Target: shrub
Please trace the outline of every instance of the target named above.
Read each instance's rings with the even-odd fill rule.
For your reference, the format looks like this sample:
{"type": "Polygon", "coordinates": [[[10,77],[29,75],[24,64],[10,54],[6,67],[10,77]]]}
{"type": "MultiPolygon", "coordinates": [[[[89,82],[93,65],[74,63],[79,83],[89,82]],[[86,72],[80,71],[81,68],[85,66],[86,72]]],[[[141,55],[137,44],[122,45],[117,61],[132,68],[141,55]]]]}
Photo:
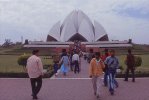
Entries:
{"type": "Polygon", "coordinates": [[[21,55],[18,59],[17,61],[20,66],[23,66],[24,69],[24,71],[27,64],[27,60],[30,56],[25,54],[23,55],[21,55]]]}
{"type": "MultiPolygon", "coordinates": [[[[135,62],[135,67],[140,67],[142,64],[142,58],[139,56],[134,56],[135,62]]],[[[125,61],[124,62],[127,66],[127,62],[125,61]]]]}
{"type": "Polygon", "coordinates": [[[123,66],[119,66],[120,71],[121,70],[124,70],[123,66]]]}
{"type": "Polygon", "coordinates": [[[142,58],[139,56],[135,56],[135,67],[140,67],[142,64],[142,58]]]}

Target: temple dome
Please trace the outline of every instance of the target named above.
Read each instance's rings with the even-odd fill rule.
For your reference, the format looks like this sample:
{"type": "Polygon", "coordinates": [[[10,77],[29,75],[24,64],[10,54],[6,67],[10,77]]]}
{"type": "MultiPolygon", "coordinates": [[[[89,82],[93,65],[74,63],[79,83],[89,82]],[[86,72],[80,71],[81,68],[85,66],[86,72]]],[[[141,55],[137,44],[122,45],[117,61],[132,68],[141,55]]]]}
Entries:
{"type": "Polygon", "coordinates": [[[48,35],[47,40],[48,41],[59,41],[64,42],[77,40],[89,42],[102,41],[108,41],[108,36],[106,32],[102,26],[96,21],[94,21],[94,25],[89,18],[85,13],[80,10],[75,10],[71,12],[65,19],[62,24],[62,25],[58,22],[52,27],[48,35]]]}

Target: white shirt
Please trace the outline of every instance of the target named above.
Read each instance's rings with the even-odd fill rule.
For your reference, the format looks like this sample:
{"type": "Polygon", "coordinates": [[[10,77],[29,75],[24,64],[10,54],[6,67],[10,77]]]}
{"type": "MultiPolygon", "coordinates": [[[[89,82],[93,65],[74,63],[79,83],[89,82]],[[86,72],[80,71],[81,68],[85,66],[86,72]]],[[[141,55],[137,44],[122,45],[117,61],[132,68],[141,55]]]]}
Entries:
{"type": "Polygon", "coordinates": [[[74,54],[72,58],[72,61],[76,61],[75,60],[79,61],[79,55],[78,54],[74,54]]]}
{"type": "Polygon", "coordinates": [[[28,74],[30,78],[37,78],[41,75],[43,75],[43,66],[40,58],[34,55],[32,55],[32,56],[28,58],[27,63],[27,68],[28,74]]]}

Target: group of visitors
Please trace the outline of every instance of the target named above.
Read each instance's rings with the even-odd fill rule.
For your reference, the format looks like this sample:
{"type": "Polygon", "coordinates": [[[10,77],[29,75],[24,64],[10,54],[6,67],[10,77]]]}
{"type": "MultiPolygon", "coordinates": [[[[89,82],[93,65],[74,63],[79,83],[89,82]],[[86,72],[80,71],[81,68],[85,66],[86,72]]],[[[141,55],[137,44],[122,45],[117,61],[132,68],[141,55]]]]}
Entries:
{"type": "Polygon", "coordinates": [[[74,48],[72,48],[76,51],[80,51],[81,49],[81,42],[77,40],[75,40],[74,43],[74,48]]]}
{"type": "Polygon", "coordinates": [[[62,52],[61,57],[59,58],[61,58],[59,63],[60,69],[60,70],[64,75],[65,77],[66,75],[66,74],[69,70],[69,68],[72,72],[73,70],[75,74],[80,72],[80,65],[81,59],[80,58],[82,53],[81,52],[81,42],[76,40],[75,42],[74,40],[74,45],[72,49],[71,51],[70,49],[69,55],[66,50],[67,49],[63,49],[62,52]]]}
{"type": "MultiPolygon", "coordinates": [[[[103,82],[105,86],[108,86],[109,91],[111,95],[114,95],[115,88],[118,88],[119,85],[118,82],[117,82],[115,77],[116,77],[117,70],[119,67],[119,61],[117,57],[115,55],[115,50],[110,50],[110,52],[107,50],[109,49],[105,49],[105,55],[101,56],[100,52],[96,52],[94,56],[91,60],[90,62],[89,73],[90,78],[92,78],[93,87],[95,96],[97,96],[97,98],[100,98],[101,94],[101,87],[103,82]],[[103,80],[102,82],[103,72],[104,74],[104,81],[103,80]]],[[[134,59],[134,55],[132,54],[130,48],[128,51],[128,54],[126,58],[125,62],[127,66],[126,74],[125,75],[125,80],[123,81],[128,81],[128,78],[129,70],[131,70],[132,74],[133,77],[132,82],[135,82],[135,77],[134,73],[135,67],[134,63],[135,63],[134,59]]]]}
{"type": "Polygon", "coordinates": [[[113,50],[110,51],[110,56],[108,56],[103,60],[101,56],[100,52],[96,52],[95,54],[95,58],[93,58],[90,62],[90,70],[89,68],[90,74],[90,78],[92,78],[94,93],[97,97],[98,98],[99,98],[101,94],[100,92],[101,86],[103,82],[101,78],[103,77],[103,72],[105,69],[105,73],[104,82],[106,87],[108,83],[109,89],[109,90],[112,96],[114,93],[114,87],[117,86],[118,88],[118,84],[115,78],[116,74],[116,70],[119,66],[119,62],[117,58],[115,56],[115,51],[113,50]]]}
{"type": "Polygon", "coordinates": [[[64,48],[59,64],[60,68],[60,70],[64,75],[65,77],[66,75],[66,74],[69,70],[69,68],[72,72],[73,70],[75,74],[80,72],[80,58],[78,53],[76,52],[78,51],[73,51],[69,56],[64,48]]]}
{"type": "MultiPolygon", "coordinates": [[[[104,85],[107,86],[108,86],[110,94],[113,95],[114,95],[115,88],[119,86],[118,83],[115,78],[116,76],[116,69],[119,68],[119,61],[117,57],[115,57],[115,52],[114,50],[110,50],[110,52],[107,50],[105,50],[105,55],[103,56],[101,56],[100,52],[96,52],[90,62],[89,73],[90,78],[92,78],[94,93],[97,97],[98,98],[100,98],[101,94],[101,88],[103,81],[102,82],[103,73],[104,71],[104,85]]],[[[30,95],[34,97],[33,98],[34,100],[38,99],[37,95],[39,92],[42,86],[42,78],[44,74],[43,71],[43,67],[41,59],[39,57],[39,50],[33,50],[32,53],[33,55],[27,59],[27,71],[30,79],[32,90],[32,94],[30,95]]],[[[128,50],[128,54],[125,61],[127,68],[126,72],[125,79],[124,81],[128,81],[128,75],[130,70],[131,70],[133,78],[132,81],[135,82],[135,76],[134,72],[135,68],[134,63],[134,56],[131,52],[131,50],[128,50]]],[[[59,63],[61,66],[60,70],[63,72],[64,76],[65,76],[69,69],[68,70],[70,63],[70,58],[67,54],[66,50],[64,50],[61,56],[61,59],[59,63]]],[[[73,67],[74,73],[79,73],[80,71],[79,62],[80,64],[80,59],[78,54],[74,50],[74,53],[72,57],[71,58],[74,65],[74,69],[73,67]]]]}

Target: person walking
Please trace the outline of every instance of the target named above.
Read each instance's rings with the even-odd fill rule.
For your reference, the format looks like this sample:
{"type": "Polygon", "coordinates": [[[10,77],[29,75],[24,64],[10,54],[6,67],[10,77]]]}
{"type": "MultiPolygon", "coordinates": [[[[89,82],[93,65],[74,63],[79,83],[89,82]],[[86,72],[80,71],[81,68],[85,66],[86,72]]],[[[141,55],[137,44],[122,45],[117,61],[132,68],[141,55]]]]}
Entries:
{"type": "Polygon", "coordinates": [[[74,71],[75,75],[77,71],[79,74],[80,70],[79,64],[80,60],[79,56],[75,50],[74,52],[74,56],[73,54],[72,59],[75,69],[74,67],[74,71]]]}
{"type": "Polygon", "coordinates": [[[61,68],[60,69],[64,76],[66,76],[66,75],[69,70],[68,69],[70,62],[69,63],[69,58],[67,54],[67,52],[64,52],[62,57],[59,63],[60,66],[61,64],[61,68]]]}
{"type": "Polygon", "coordinates": [[[95,54],[95,58],[92,59],[90,63],[89,72],[89,77],[92,78],[92,82],[94,91],[94,95],[98,97],[96,98],[100,98],[101,94],[102,79],[103,75],[103,70],[105,66],[104,63],[100,57],[100,52],[96,52],[95,54]]]}
{"type": "Polygon", "coordinates": [[[42,81],[43,71],[43,67],[41,59],[37,56],[39,56],[39,50],[33,50],[32,54],[34,54],[32,56],[28,58],[27,63],[27,71],[30,79],[32,90],[32,95],[34,100],[38,99],[37,95],[39,92],[42,86],[42,81]]]}
{"type": "Polygon", "coordinates": [[[90,61],[93,60],[91,59],[95,57],[93,50],[94,49],[90,49],[90,50],[88,54],[87,62],[90,63],[90,61]]]}
{"type": "Polygon", "coordinates": [[[70,68],[72,72],[74,70],[73,65],[72,56],[73,58],[73,49],[70,53],[70,58],[69,56],[70,60],[70,68]]]}
{"type": "Polygon", "coordinates": [[[128,81],[128,75],[130,70],[132,74],[132,82],[135,82],[135,59],[133,54],[132,53],[131,49],[129,49],[128,52],[128,54],[125,60],[125,62],[127,66],[126,72],[125,75],[125,80],[123,81],[128,81]]]}
{"type": "MultiPolygon", "coordinates": [[[[108,79],[108,65],[107,67],[105,63],[104,73],[104,85],[107,86],[108,82],[107,83],[108,79]]],[[[106,58],[109,56],[110,56],[108,49],[106,49],[104,50],[105,54],[102,56],[102,60],[105,62],[106,58]]]]}
{"type": "Polygon", "coordinates": [[[118,68],[119,67],[119,63],[118,58],[115,57],[115,51],[113,50],[110,51],[110,56],[106,58],[105,63],[108,68],[108,82],[109,90],[112,96],[113,94],[114,96],[114,88],[117,87],[118,87],[118,83],[115,78],[116,76],[116,71],[118,68]]]}
{"type": "Polygon", "coordinates": [[[62,49],[62,52],[60,56],[60,60],[65,54],[66,52],[66,49],[62,49]]]}

